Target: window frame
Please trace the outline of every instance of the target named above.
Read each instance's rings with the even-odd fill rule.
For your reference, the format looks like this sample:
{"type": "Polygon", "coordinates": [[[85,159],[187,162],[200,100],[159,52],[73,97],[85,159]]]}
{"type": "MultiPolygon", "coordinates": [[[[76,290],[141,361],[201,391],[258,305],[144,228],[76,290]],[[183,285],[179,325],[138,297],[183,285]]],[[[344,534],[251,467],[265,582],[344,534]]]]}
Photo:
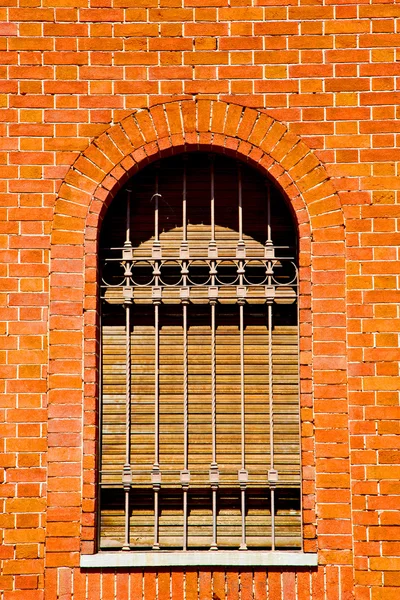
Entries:
{"type": "MultiPolygon", "coordinates": [[[[143,552],[136,550],[132,550],[132,551],[135,555],[138,554],[142,554],[146,556],[147,552],[143,552]]],[[[221,548],[220,552],[228,552],[228,554],[232,554],[233,551],[222,549],[221,548]]],[[[253,549],[248,552],[252,554],[257,554],[258,552],[259,551],[253,549]]],[[[265,549],[264,551],[264,549],[260,551],[261,554],[270,552],[269,550],[265,549]]],[[[290,554],[290,551],[286,550],[282,552],[285,554],[290,554]]],[[[175,554],[180,552],[179,551],[175,550],[174,550],[170,551],[175,554]]],[[[272,552],[276,552],[280,555],[280,551],[272,550],[272,552]]],[[[295,551],[294,554],[296,554],[297,556],[297,554],[302,551],[295,551]]],[[[300,512],[301,518],[301,522],[302,520],[302,509],[300,512]]],[[[300,497],[301,495],[301,486],[300,488],[300,497]]],[[[103,555],[105,552],[103,549],[102,551],[103,555]]],[[[301,454],[301,446],[300,448],[300,456],[301,454]]],[[[303,539],[303,535],[301,535],[301,539],[303,539]]],[[[186,550],[185,552],[191,552],[186,550]]],[[[243,559],[239,559],[242,561],[243,563],[243,559]]],[[[261,564],[263,559],[259,559],[261,560],[261,564]]],[[[301,442],[301,437],[300,439],[300,444],[301,442]]]]}

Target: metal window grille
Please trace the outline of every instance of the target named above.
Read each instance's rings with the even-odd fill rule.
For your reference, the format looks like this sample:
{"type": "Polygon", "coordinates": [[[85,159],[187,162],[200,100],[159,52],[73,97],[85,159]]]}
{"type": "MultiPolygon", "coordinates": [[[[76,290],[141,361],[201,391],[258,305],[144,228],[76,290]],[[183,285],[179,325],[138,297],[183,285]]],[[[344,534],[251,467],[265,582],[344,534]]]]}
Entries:
{"type": "Polygon", "coordinates": [[[277,189],[247,166],[222,156],[193,153],[168,159],[146,168],[128,183],[111,205],[103,226],[101,244],[101,429],[99,542],[101,548],[140,549],[301,549],[300,464],[298,383],[298,348],[296,235],[287,206],[277,189]]]}

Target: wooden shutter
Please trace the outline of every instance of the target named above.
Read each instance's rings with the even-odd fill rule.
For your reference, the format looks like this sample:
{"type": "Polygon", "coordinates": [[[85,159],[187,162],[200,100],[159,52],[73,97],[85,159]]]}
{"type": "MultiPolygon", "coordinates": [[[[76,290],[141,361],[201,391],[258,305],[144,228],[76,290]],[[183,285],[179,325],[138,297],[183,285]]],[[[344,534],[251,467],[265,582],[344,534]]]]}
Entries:
{"type": "MultiPolygon", "coordinates": [[[[182,509],[179,476],[182,467],[183,429],[182,387],[183,383],[181,314],[179,305],[163,307],[160,332],[160,467],[163,474],[163,488],[160,504],[160,543],[162,547],[181,547],[182,509]]],[[[298,490],[300,482],[298,416],[297,326],[277,325],[273,332],[274,424],[275,464],[280,476],[278,486],[277,545],[297,547],[299,543],[300,523],[298,490]]],[[[237,472],[240,467],[240,402],[238,317],[234,307],[222,308],[217,331],[217,456],[221,479],[219,499],[218,532],[219,547],[235,547],[240,539],[240,504],[237,486],[237,472]]],[[[269,499],[267,489],[267,474],[269,462],[268,359],[267,333],[260,308],[255,315],[247,317],[245,334],[246,452],[250,481],[247,523],[249,546],[267,546],[270,535],[269,499]]],[[[196,547],[209,547],[211,532],[211,503],[208,480],[211,451],[210,390],[210,330],[208,305],[191,306],[189,338],[189,467],[191,471],[193,492],[189,498],[189,544],[196,547]]],[[[154,331],[147,308],[136,312],[138,323],[132,329],[132,411],[131,460],[133,468],[132,515],[132,536],[139,546],[152,546],[152,497],[150,476],[154,452],[154,331]]],[[[115,316],[109,316],[102,328],[103,367],[102,483],[111,486],[114,494],[120,485],[125,448],[125,330],[115,316]]],[[[120,500],[103,513],[104,537],[123,544],[123,504],[121,495],[120,500]]]]}

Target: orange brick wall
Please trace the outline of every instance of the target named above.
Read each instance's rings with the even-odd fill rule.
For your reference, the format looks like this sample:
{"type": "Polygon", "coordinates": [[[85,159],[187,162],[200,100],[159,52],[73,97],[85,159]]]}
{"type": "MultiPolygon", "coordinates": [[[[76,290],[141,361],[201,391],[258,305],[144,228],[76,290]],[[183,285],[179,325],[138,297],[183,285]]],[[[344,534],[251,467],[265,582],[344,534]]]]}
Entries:
{"type": "Polygon", "coordinates": [[[381,1],[249,0],[2,0],[0,8],[0,454],[0,600],[294,600],[393,600],[400,586],[400,460],[399,356],[399,163],[398,137],[400,5],[381,1]],[[96,239],[103,214],[119,186],[151,159],[197,147],[238,156],[271,177],[285,193],[299,223],[302,291],[301,318],[301,385],[305,549],[319,553],[319,569],[233,571],[80,572],[79,554],[95,550],[95,487],[97,364],[96,239]]]}

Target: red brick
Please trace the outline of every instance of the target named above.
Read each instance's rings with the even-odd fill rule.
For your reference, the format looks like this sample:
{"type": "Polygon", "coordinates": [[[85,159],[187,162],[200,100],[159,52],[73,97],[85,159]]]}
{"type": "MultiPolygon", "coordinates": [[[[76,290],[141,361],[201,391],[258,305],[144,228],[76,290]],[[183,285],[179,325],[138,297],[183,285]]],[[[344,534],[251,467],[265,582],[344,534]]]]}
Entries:
{"type": "Polygon", "coordinates": [[[185,580],[186,586],[185,585],[186,596],[186,600],[197,600],[198,596],[198,577],[197,572],[193,571],[187,571],[185,576],[185,580]]]}

